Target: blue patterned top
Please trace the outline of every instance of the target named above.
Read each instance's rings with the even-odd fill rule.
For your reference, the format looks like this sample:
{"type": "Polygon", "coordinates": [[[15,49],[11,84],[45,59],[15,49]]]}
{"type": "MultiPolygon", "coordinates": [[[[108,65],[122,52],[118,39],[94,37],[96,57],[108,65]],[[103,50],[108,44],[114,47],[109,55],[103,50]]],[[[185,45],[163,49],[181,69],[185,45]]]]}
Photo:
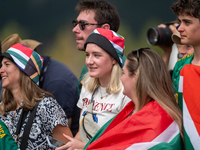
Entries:
{"type": "MultiPolygon", "coordinates": [[[[30,132],[28,141],[27,148],[26,150],[49,150],[53,149],[49,147],[47,142],[46,140],[46,136],[48,135],[52,136],[53,131],[54,127],[60,124],[64,126],[68,126],[67,117],[65,113],[61,107],[57,102],[56,100],[51,97],[46,97],[40,101],[37,109],[35,117],[33,121],[32,127],[30,132]]],[[[14,137],[19,119],[23,109],[20,107],[23,103],[23,101],[16,111],[16,115],[14,110],[7,113],[7,116],[4,116],[0,115],[0,119],[5,123],[10,131],[11,135],[14,137]]],[[[27,122],[30,115],[30,112],[29,112],[21,128],[19,138],[17,143],[20,148],[22,137],[24,131],[25,125],[27,122]]]]}

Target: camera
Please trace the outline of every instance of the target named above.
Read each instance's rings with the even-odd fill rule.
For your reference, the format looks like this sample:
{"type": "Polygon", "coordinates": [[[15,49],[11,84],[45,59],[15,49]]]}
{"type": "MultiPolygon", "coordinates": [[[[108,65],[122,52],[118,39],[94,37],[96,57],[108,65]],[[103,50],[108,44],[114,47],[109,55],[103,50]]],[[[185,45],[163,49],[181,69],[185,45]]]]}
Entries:
{"type": "Polygon", "coordinates": [[[169,25],[170,25],[178,22],[176,21],[170,21],[172,22],[164,23],[166,26],[166,28],[152,27],[147,30],[146,38],[148,43],[148,44],[153,45],[165,45],[167,46],[173,44],[173,42],[171,38],[172,32],[169,27],[169,25]]]}

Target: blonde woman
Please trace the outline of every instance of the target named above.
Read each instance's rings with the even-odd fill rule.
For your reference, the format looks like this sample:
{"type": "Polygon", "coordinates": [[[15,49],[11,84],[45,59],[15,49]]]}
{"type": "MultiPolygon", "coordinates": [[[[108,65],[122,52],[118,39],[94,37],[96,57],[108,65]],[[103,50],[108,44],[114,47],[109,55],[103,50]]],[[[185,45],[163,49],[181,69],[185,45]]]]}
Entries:
{"type": "Polygon", "coordinates": [[[120,79],[122,74],[122,60],[124,48],[124,38],[118,34],[111,30],[100,28],[96,28],[86,41],[85,45],[86,63],[88,70],[88,72],[84,78],[83,85],[79,100],[77,106],[82,109],[80,117],[80,129],[74,139],[67,136],[67,138],[71,141],[64,146],[57,149],[63,149],[67,148],[71,149],[75,149],[77,148],[82,149],[92,136],[108,121],[119,113],[130,100],[130,99],[122,94],[123,86],[120,79]],[[92,120],[91,118],[86,125],[84,119],[92,113],[92,120]],[[88,131],[92,134],[87,134],[88,131]],[[88,130],[86,129],[88,125],[88,130]]]}

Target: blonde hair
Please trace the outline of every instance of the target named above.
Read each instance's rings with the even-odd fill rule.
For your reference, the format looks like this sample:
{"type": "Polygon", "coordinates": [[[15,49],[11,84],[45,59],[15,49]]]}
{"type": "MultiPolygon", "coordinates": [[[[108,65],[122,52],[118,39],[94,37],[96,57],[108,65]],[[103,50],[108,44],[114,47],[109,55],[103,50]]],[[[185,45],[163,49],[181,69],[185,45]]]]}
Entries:
{"type": "MultiPolygon", "coordinates": [[[[113,66],[110,78],[110,80],[106,88],[106,92],[109,94],[116,93],[120,91],[122,87],[121,79],[122,71],[122,70],[118,63],[115,63],[113,66]]],[[[86,74],[83,79],[83,86],[91,93],[93,93],[96,88],[100,85],[99,79],[97,78],[92,78],[89,76],[89,72],[87,73],[86,74]]]]}
{"type": "Polygon", "coordinates": [[[182,116],[181,111],[178,106],[176,102],[174,92],[170,75],[164,62],[160,56],[155,52],[152,50],[148,48],[142,48],[137,51],[133,51],[127,55],[127,60],[128,62],[126,66],[129,72],[130,77],[131,76],[135,74],[133,73],[137,73],[136,90],[136,94],[138,98],[139,104],[139,109],[140,109],[149,102],[147,100],[148,97],[152,98],[156,101],[157,101],[160,106],[175,120],[179,127],[181,135],[183,138],[182,121],[182,116]]]}
{"type": "MultiPolygon", "coordinates": [[[[36,85],[24,72],[20,70],[20,82],[19,80],[20,86],[20,92],[22,96],[23,100],[23,104],[22,108],[26,110],[32,110],[36,103],[41,100],[45,97],[54,97],[53,95],[45,91],[36,85]]],[[[16,109],[17,105],[16,101],[15,101],[13,96],[11,92],[9,90],[5,89],[4,88],[1,96],[2,102],[0,106],[0,114],[5,115],[7,111],[13,111],[16,109]]]]}

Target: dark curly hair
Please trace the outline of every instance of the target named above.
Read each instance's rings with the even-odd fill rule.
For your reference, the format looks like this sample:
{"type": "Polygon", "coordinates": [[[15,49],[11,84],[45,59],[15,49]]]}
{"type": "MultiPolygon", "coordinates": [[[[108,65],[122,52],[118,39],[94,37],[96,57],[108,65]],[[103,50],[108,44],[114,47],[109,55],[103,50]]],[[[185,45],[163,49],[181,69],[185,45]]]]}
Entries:
{"type": "Polygon", "coordinates": [[[200,0],[179,0],[176,2],[174,2],[171,8],[173,12],[177,15],[185,14],[193,17],[198,18],[200,19],[200,0]]]}

